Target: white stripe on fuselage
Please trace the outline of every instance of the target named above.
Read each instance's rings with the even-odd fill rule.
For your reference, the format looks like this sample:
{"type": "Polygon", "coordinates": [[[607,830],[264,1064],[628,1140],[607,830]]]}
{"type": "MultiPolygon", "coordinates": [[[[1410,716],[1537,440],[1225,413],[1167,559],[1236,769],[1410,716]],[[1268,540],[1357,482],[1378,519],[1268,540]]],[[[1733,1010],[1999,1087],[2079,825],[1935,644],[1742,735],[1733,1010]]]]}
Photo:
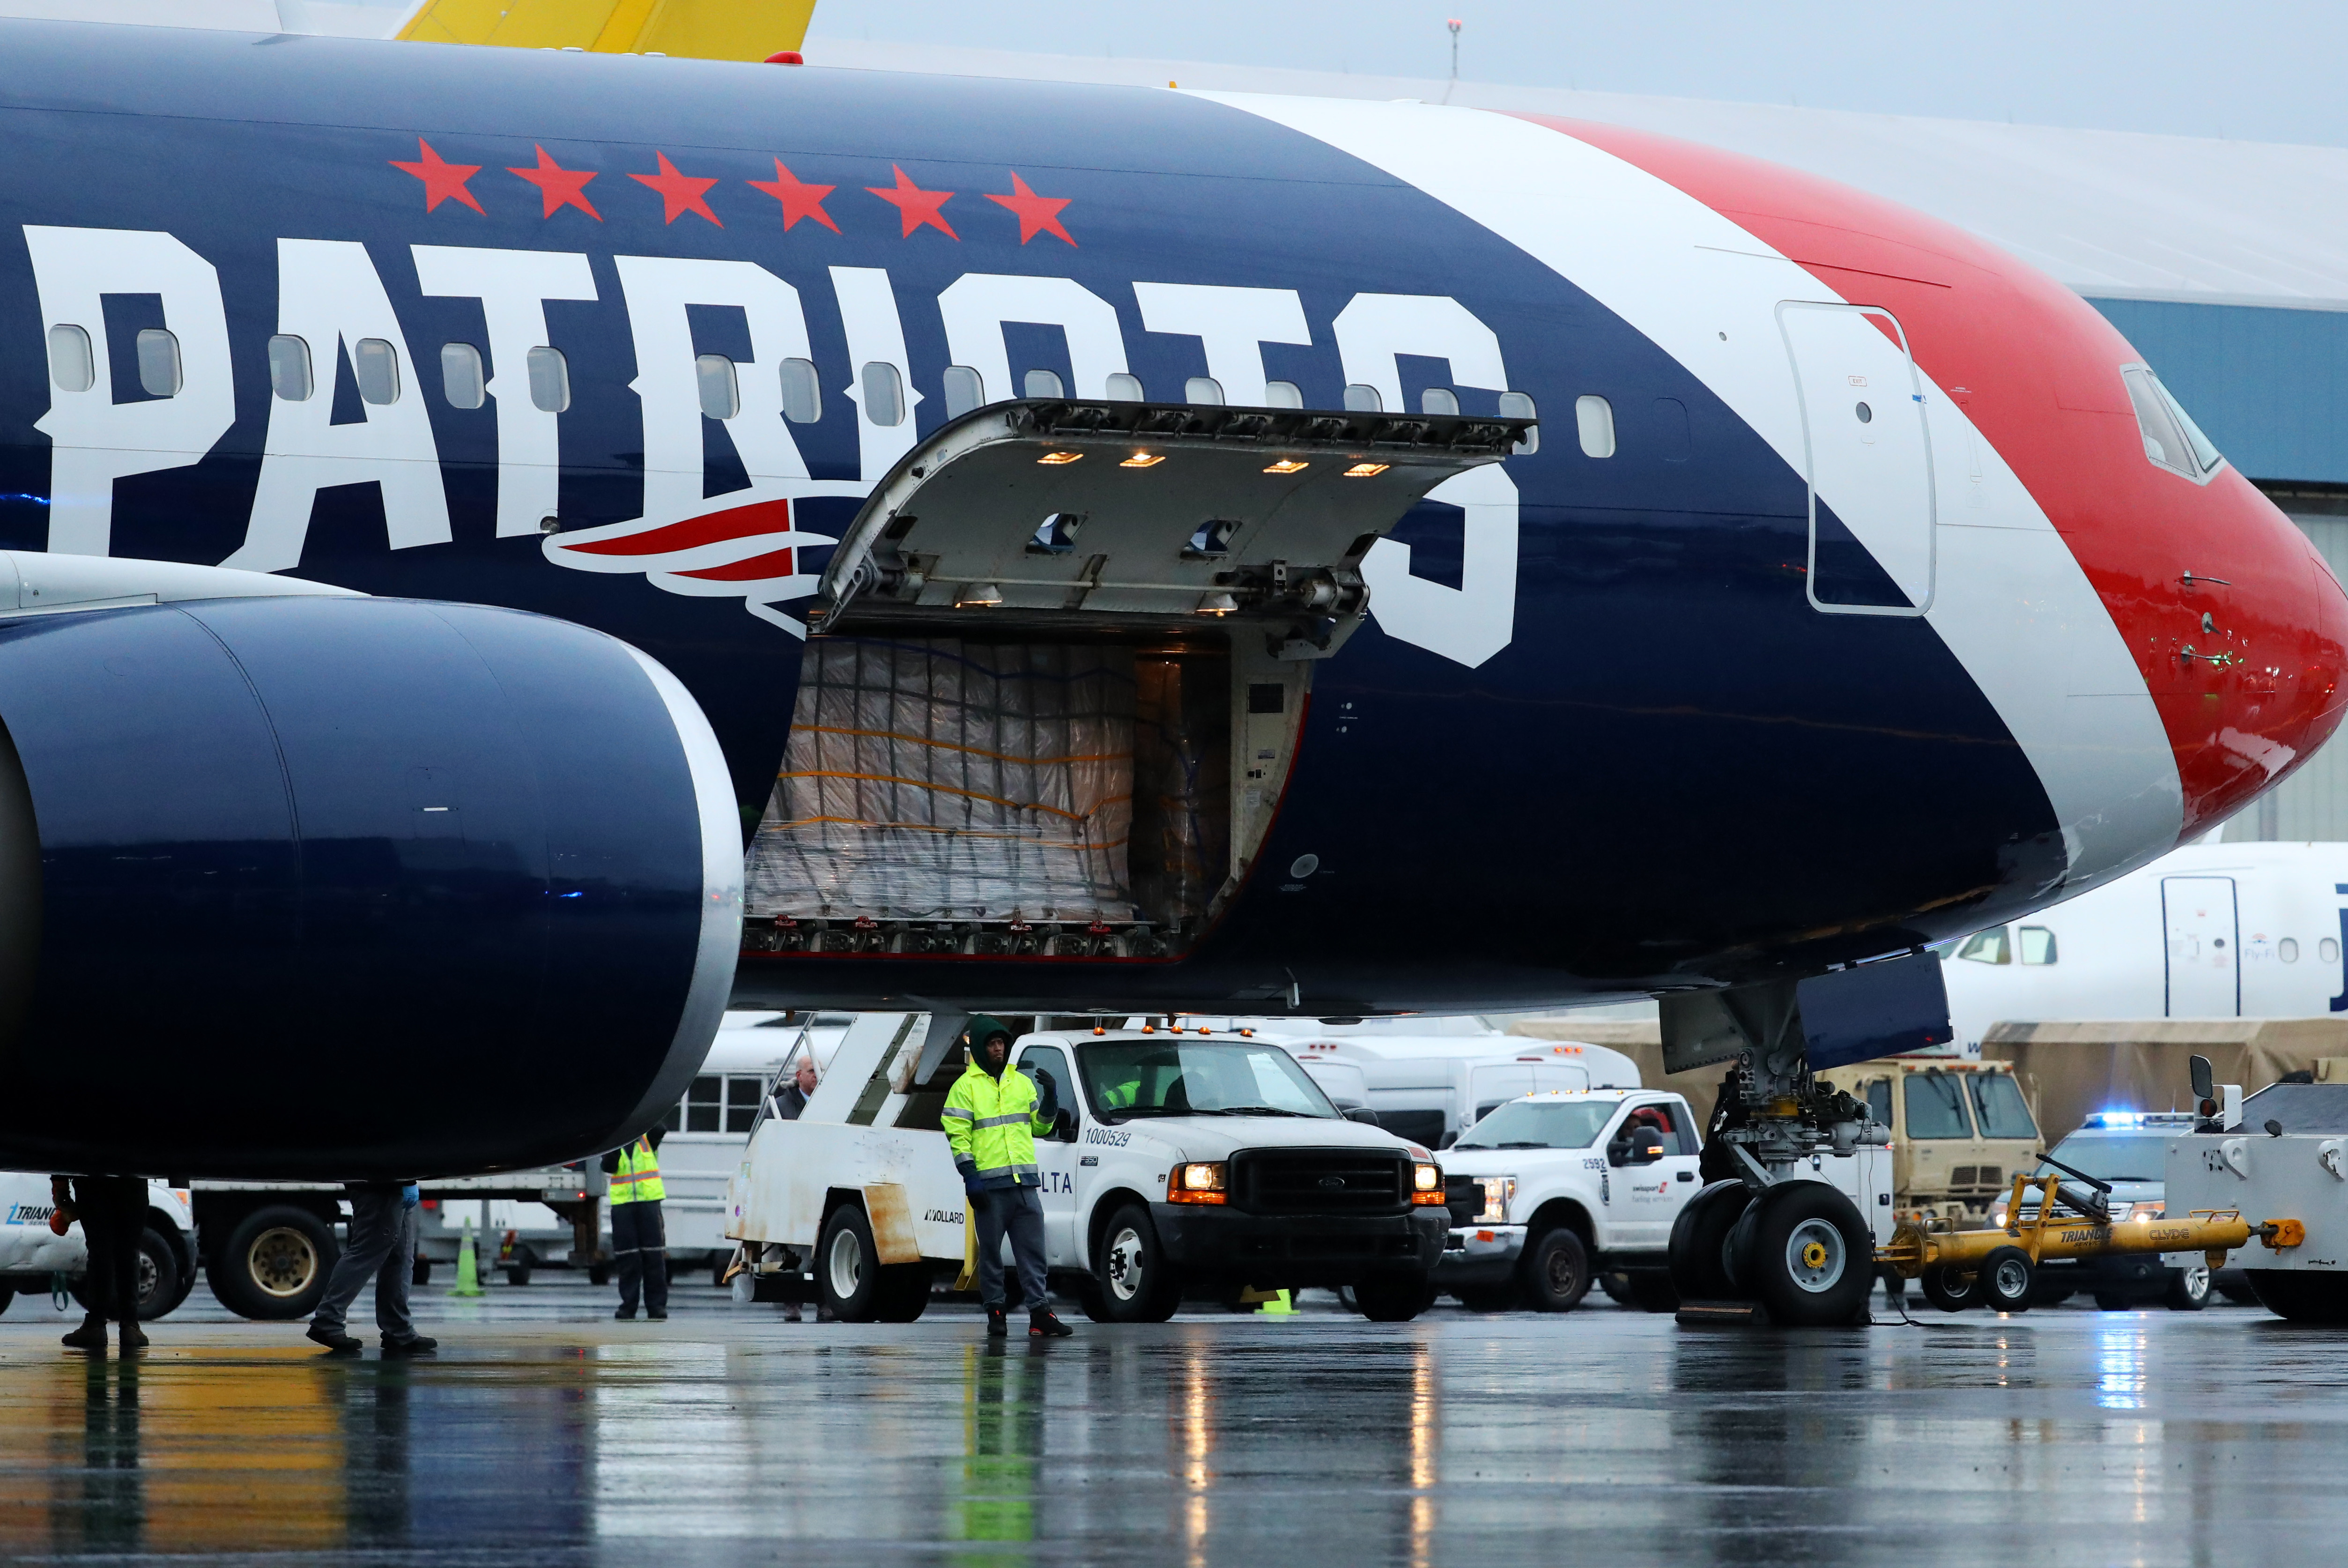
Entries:
{"type": "MultiPolygon", "coordinates": [[[[1849,302],[1748,231],[1658,177],[1561,131],[1487,110],[1216,93],[1195,94],[1312,136],[1416,187],[1550,266],[1670,354],[1762,437],[1797,475],[1807,471],[1801,417],[1775,309],[1784,300],[1849,302]]],[[[2063,830],[2073,892],[2121,873],[2174,845],[2182,823],[2182,796],[2174,754],[2148,690],[2107,610],[2042,509],[1960,407],[1927,379],[1926,404],[1938,478],[1937,592],[1926,619],[1976,682],[2034,768],[2063,830]]]]}

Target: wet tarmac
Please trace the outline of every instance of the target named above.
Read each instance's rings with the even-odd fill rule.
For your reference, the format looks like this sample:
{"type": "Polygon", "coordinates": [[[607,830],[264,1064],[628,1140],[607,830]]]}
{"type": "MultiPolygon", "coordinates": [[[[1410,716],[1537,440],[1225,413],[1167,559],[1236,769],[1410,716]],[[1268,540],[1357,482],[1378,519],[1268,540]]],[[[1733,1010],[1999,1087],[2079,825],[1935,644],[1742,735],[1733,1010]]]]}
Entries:
{"type": "Polygon", "coordinates": [[[1807,1334],[1698,1331],[1601,1303],[1561,1318],[1437,1311],[1409,1326],[1375,1326],[1328,1310],[1278,1319],[1202,1314],[1151,1329],[1079,1326],[1076,1339],[989,1348],[967,1309],[940,1309],[911,1326],[801,1326],[680,1279],[670,1322],[613,1323],[607,1292],[544,1274],[474,1303],[419,1293],[443,1353],[429,1362],[324,1359],[292,1326],[244,1324],[197,1294],[130,1365],[75,1356],[55,1343],[71,1319],[23,1297],[0,1320],[0,1558],[467,1564],[880,1563],[1461,1564],[1517,1563],[2293,1563],[2337,1561],[2348,1526],[2348,1333],[2292,1329],[2254,1309],[2106,1314],[2075,1308],[1807,1334]]]}

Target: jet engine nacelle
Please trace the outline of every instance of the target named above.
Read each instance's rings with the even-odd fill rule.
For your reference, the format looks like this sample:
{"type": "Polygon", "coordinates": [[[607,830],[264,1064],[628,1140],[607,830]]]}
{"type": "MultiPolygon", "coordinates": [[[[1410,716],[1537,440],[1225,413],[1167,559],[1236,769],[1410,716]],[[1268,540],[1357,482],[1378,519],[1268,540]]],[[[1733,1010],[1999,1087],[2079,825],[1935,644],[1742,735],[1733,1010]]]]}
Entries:
{"type": "MultiPolygon", "coordinates": [[[[677,1100],[717,1027],[739,942],[741,838],[723,758],[698,707],[668,672],[622,643],[572,624],[498,608],[337,595],[275,579],[158,567],[201,579],[119,607],[28,614],[52,558],[15,556],[25,574],[15,615],[0,602],[0,1164],[15,1168],[342,1178],[419,1176],[569,1159],[614,1146],[677,1100]]],[[[77,570],[123,573],[144,563],[85,562],[77,570]]]]}

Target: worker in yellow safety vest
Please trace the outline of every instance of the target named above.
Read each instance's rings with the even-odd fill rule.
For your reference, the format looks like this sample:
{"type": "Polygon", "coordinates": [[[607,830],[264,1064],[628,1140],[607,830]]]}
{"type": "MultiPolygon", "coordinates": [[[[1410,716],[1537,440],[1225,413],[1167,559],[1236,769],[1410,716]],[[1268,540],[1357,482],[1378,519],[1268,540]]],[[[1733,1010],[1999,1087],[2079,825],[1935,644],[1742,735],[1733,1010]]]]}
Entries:
{"type": "Polygon", "coordinates": [[[666,1319],[667,1259],[662,1202],[665,1193],[655,1153],[665,1130],[657,1128],[631,1144],[602,1156],[602,1168],[608,1176],[613,1256],[620,1300],[614,1317],[631,1321],[637,1316],[640,1293],[648,1320],[666,1319]]]}
{"type": "Polygon", "coordinates": [[[1055,1086],[1039,1096],[1037,1081],[1009,1066],[1010,1031],[1000,1020],[982,1014],[972,1018],[962,1037],[968,1066],[949,1092],[941,1118],[969,1201],[966,1223],[975,1224],[980,1287],[990,1338],[1007,1335],[1005,1284],[1001,1248],[1007,1233],[1030,1314],[1030,1336],[1064,1336],[1073,1332],[1050,1310],[1040,1184],[1034,1134],[1051,1130],[1056,1117],[1055,1086]]]}

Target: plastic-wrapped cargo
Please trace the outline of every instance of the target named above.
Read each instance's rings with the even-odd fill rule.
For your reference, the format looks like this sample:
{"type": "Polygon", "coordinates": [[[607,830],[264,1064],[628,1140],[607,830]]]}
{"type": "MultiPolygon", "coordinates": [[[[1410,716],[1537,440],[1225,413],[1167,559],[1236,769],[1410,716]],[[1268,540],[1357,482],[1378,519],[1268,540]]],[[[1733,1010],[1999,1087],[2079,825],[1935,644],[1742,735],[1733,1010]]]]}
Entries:
{"type": "Polygon", "coordinates": [[[1230,672],[1223,657],[1159,655],[1140,659],[1136,665],[1134,829],[1129,860],[1134,894],[1144,911],[1169,925],[1196,928],[1229,874],[1230,672]]]}
{"type": "Polygon", "coordinates": [[[759,917],[995,922],[1136,919],[1127,860],[1133,793],[1134,656],[1126,648],[818,637],[808,645],[783,768],[750,852],[747,913],[759,917]]]}

